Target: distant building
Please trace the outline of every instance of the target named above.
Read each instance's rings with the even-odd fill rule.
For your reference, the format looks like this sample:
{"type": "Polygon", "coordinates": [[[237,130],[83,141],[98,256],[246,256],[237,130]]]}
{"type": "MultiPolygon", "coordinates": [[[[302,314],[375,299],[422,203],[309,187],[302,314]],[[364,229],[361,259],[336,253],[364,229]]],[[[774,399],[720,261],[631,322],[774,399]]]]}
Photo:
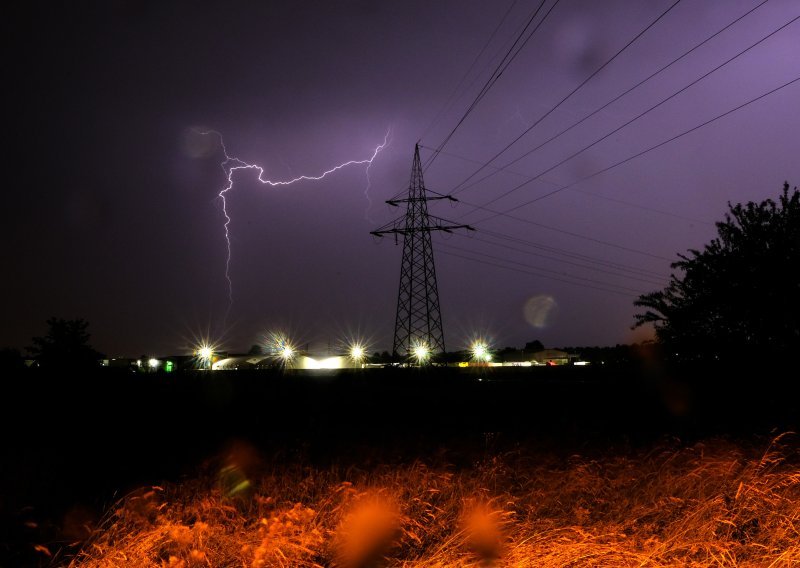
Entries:
{"type": "Polygon", "coordinates": [[[141,361],[134,358],[120,357],[105,359],[100,360],[100,366],[112,368],[133,369],[137,369],[141,367],[141,361]]]}
{"type": "Polygon", "coordinates": [[[235,355],[223,358],[220,359],[212,363],[212,370],[241,370],[259,368],[264,361],[270,361],[271,357],[264,355],[251,355],[235,355]]]}
{"type": "MultiPolygon", "coordinates": [[[[325,352],[317,352],[311,353],[303,351],[295,354],[285,364],[288,369],[311,370],[326,370],[364,368],[364,363],[355,361],[347,355],[325,352]]],[[[278,355],[239,355],[218,360],[212,366],[212,370],[236,370],[255,369],[273,367],[280,367],[285,365],[278,355]]]]}
{"type": "Polygon", "coordinates": [[[532,354],[531,362],[536,365],[566,365],[571,364],[574,360],[578,360],[579,356],[555,349],[545,349],[532,354]]]}
{"type": "Polygon", "coordinates": [[[522,350],[507,350],[498,354],[495,362],[495,366],[512,366],[516,367],[523,366],[531,366],[530,356],[522,350]]]}

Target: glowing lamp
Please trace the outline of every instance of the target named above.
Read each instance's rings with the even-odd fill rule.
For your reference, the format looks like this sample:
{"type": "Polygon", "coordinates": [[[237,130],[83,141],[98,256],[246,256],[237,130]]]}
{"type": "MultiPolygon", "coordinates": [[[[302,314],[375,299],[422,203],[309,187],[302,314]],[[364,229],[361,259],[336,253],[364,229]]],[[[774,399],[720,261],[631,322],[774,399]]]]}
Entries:
{"type": "Polygon", "coordinates": [[[487,362],[491,361],[492,356],[487,345],[477,340],[471,347],[472,358],[476,361],[487,362]]]}
{"type": "Polygon", "coordinates": [[[365,351],[363,347],[357,344],[356,344],[351,347],[350,352],[350,356],[352,360],[357,361],[361,361],[365,355],[365,351]]]}
{"type": "Polygon", "coordinates": [[[423,344],[419,344],[413,348],[412,352],[414,357],[421,363],[426,360],[429,356],[430,352],[427,346],[423,344]]]}
{"type": "Polygon", "coordinates": [[[290,360],[294,357],[295,351],[290,345],[286,345],[281,348],[280,355],[286,362],[290,360]]]}

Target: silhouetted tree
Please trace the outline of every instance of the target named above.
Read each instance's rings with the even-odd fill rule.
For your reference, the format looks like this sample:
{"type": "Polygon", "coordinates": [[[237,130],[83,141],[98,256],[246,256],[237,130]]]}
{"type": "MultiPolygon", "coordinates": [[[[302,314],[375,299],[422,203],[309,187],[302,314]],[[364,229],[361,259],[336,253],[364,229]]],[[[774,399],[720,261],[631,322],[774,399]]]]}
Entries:
{"type": "Polygon", "coordinates": [[[647,310],[636,315],[636,326],[652,322],[659,340],[671,355],[684,359],[709,357],[730,359],[734,357],[768,359],[797,352],[800,347],[800,209],[800,195],[796,187],[791,192],[786,182],[777,204],[770,198],[758,204],[753,203],[729,205],[724,221],[716,223],[718,235],[700,251],[690,250],[671,266],[683,272],[682,277],[672,274],[665,289],[640,296],[634,304],[647,310]]]}
{"type": "Polygon", "coordinates": [[[32,338],[33,345],[27,349],[43,368],[87,368],[97,366],[103,354],[97,351],[89,345],[90,335],[87,330],[89,323],[82,319],[65,319],[53,317],[47,320],[48,331],[45,336],[32,338]]]}
{"type": "Polygon", "coordinates": [[[387,364],[393,362],[393,358],[391,354],[387,351],[380,352],[380,353],[376,351],[370,359],[371,363],[383,364],[387,364]]]}
{"type": "Polygon", "coordinates": [[[264,352],[264,348],[259,344],[253,344],[249,350],[247,355],[261,355],[265,354],[264,352]]]}
{"type": "Polygon", "coordinates": [[[541,341],[536,340],[526,343],[524,347],[524,351],[529,352],[536,352],[544,350],[545,348],[541,341]]]}
{"type": "Polygon", "coordinates": [[[24,368],[24,360],[19,350],[11,348],[2,348],[0,351],[0,370],[9,371],[17,371],[24,368]]]}
{"type": "Polygon", "coordinates": [[[661,357],[657,344],[650,341],[646,341],[642,343],[624,344],[617,344],[613,346],[578,346],[558,347],[557,349],[581,356],[581,360],[587,361],[595,365],[605,365],[615,367],[623,367],[654,360],[661,357]]]}

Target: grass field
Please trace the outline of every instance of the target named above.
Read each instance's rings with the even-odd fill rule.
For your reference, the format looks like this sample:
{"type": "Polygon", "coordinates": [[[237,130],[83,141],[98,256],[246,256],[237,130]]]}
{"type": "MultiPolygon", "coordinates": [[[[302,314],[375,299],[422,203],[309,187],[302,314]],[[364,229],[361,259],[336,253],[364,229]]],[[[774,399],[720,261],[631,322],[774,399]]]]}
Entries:
{"type": "Polygon", "coordinates": [[[713,438],[685,447],[676,441],[659,443],[645,450],[608,450],[584,456],[521,450],[490,455],[457,467],[436,459],[387,465],[306,467],[261,459],[255,450],[240,444],[208,464],[200,475],[182,482],[137,490],[115,505],[69,565],[76,568],[119,566],[196,567],[205,566],[281,567],[456,566],[740,566],[781,567],[800,566],[800,453],[797,435],[788,433],[763,442],[743,444],[713,438]]]}

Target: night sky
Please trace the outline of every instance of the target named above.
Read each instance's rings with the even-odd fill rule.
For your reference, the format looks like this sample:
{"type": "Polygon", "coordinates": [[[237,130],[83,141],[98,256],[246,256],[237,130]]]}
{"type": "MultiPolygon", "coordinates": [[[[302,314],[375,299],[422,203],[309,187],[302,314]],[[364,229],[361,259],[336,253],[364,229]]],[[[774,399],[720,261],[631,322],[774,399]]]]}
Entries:
{"type": "MultiPolygon", "coordinates": [[[[7,122],[3,218],[1,347],[25,348],[50,316],[87,318],[96,348],[113,356],[183,353],[202,335],[233,351],[246,350],[272,330],[285,331],[299,344],[328,345],[353,335],[368,338],[373,351],[391,349],[402,247],[368,233],[404,212],[382,203],[407,188],[415,142],[421,140],[423,161],[455,126],[539,2],[534,0],[411,2],[121,2],[25,4],[6,16],[7,122]],[[367,159],[391,128],[391,142],[370,167],[370,190],[364,166],[349,166],[324,179],[271,189],[258,183],[253,172],[237,171],[227,204],[231,218],[233,303],[228,315],[223,212],[217,194],[226,184],[218,141],[192,129],[221,131],[230,154],[265,167],[265,177],[275,180],[318,174],[344,161],[367,159]]],[[[796,21],[677,96],[557,168],[551,167],[607,134],[800,15],[796,0],[770,0],[714,39],[590,119],[494,176],[456,194],[462,201],[480,206],[546,170],[552,170],[487,207],[516,217],[496,216],[466,204],[430,203],[431,213],[478,228],[472,235],[433,236],[447,349],[460,349],[477,334],[499,347],[540,339],[546,346],[611,345],[647,338],[645,330],[631,331],[636,296],[664,286],[677,253],[706,244],[728,203],[776,197],[784,181],[800,184],[800,82],[794,83],[694,132],[534,203],[522,204],[593,174],[800,77],[800,21],[796,21]]],[[[540,118],[674,2],[561,0],[424,174],[427,187],[446,194],[540,118]]],[[[756,6],[762,0],[684,0],[492,164],[501,168],[574,123],[756,6]]],[[[547,0],[534,25],[555,1],[547,0]]]]}

